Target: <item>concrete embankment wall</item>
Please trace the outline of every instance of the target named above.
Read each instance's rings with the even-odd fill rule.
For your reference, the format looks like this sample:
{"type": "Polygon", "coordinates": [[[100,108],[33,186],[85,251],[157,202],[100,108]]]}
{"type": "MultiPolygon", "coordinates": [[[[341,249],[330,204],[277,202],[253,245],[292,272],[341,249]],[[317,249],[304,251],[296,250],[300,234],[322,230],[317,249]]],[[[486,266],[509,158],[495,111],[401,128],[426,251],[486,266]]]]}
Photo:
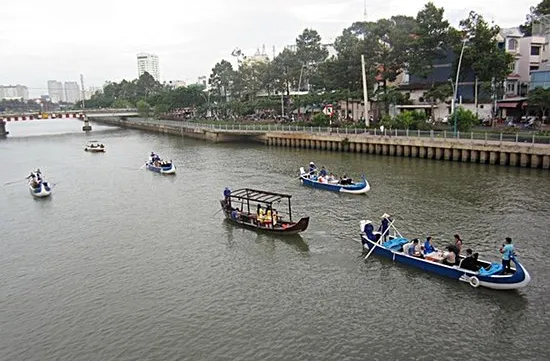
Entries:
{"type": "Polygon", "coordinates": [[[155,120],[139,118],[131,118],[131,120],[123,120],[116,118],[95,118],[89,115],[89,119],[96,122],[119,126],[128,128],[174,135],[215,142],[264,142],[258,136],[257,132],[242,132],[234,131],[230,132],[221,130],[207,129],[200,127],[187,127],[183,126],[167,125],[160,122],[156,123],[155,120]]]}
{"type": "Polygon", "coordinates": [[[550,145],[541,144],[472,140],[429,138],[400,137],[365,135],[332,135],[274,132],[267,132],[264,141],[269,146],[279,146],[359,153],[387,155],[453,161],[550,169],[550,145]]]}
{"type": "Polygon", "coordinates": [[[100,122],[131,128],[157,132],[216,142],[259,142],[269,146],[276,146],[346,152],[387,155],[451,161],[550,169],[550,145],[525,142],[515,142],[427,137],[382,136],[363,134],[347,134],[269,131],[226,130],[196,127],[168,125],[148,120],[124,121],[117,119],[96,119],[100,122]]]}

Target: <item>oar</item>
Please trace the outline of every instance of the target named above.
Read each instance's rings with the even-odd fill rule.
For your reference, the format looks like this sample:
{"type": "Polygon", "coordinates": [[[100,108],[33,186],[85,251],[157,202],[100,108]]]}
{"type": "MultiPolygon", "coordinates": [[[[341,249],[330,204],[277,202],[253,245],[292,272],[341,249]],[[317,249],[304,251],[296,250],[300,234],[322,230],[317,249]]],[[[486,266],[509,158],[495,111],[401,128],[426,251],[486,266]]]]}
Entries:
{"type": "Polygon", "coordinates": [[[5,183],[4,185],[6,185],[4,186],[14,184],[25,181],[27,179],[23,179],[23,180],[14,181],[5,183]]]}
{"type": "Polygon", "coordinates": [[[364,260],[366,260],[378,245],[383,239],[383,238],[393,224],[394,220],[393,219],[390,223],[390,225],[383,234],[381,234],[379,239],[374,245],[369,252],[364,258],[364,260]]]}
{"type": "Polygon", "coordinates": [[[222,208],[219,209],[219,210],[212,215],[212,217],[216,215],[224,209],[222,208]]]}

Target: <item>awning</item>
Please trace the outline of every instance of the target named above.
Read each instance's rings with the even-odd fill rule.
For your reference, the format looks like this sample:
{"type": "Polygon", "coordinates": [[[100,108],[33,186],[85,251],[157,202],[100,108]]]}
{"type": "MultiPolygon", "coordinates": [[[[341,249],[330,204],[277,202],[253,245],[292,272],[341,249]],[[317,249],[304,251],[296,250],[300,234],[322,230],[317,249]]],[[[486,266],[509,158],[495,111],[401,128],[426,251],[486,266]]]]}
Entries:
{"type": "Polygon", "coordinates": [[[497,106],[500,108],[517,108],[519,103],[520,102],[507,102],[505,103],[497,103],[497,106]]]}

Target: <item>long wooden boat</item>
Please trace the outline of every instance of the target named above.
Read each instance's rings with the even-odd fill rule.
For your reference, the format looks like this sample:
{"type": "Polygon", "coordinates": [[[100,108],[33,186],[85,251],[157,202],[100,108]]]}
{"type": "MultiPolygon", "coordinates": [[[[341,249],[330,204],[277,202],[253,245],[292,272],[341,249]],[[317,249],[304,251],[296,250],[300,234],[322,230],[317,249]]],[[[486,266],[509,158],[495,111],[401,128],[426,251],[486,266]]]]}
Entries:
{"type": "Polygon", "coordinates": [[[370,186],[364,175],[361,177],[361,181],[357,183],[351,182],[346,184],[340,179],[329,180],[329,179],[315,175],[311,175],[311,174],[305,171],[304,167],[300,167],[300,180],[303,185],[315,188],[320,189],[337,192],[353,194],[365,194],[370,190],[370,186]]]}
{"type": "MultiPolygon", "coordinates": [[[[439,251],[423,255],[424,258],[409,255],[403,252],[403,246],[410,241],[401,235],[393,225],[393,220],[384,214],[383,220],[385,219],[388,226],[383,233],[375,232],[371,221],[361,221],[361,242],[363,246],[363,250],[368,252],[366,258],[372,253],[385,258],[393,260],[394,262],[417,268],[426,272],[468,283],[475,288],[480,286],[496,290],[511,290],[525,287],[531,280],[529,273],[515,256],[511,259],[515,266],[511,268],[511,272],[505,274],[501,263],[478,260],[479,272],[459,267],[461,263],[452,266],[441,263],[443,256],[439,251]],[[388,240],[384,241],[384,236],[388,236],[388,240]],[[389,230],[393,229],[393,235],[389,230]]],[[[460,260],[465,259],[461,255],[460,260]]]]}
{"type": "Polygon", "coordinates": [[[220,200],[221,207],[226,219],[231,222],[240,226],[257,231],[266,232],[284,235],[294,235],[304,231],[308,228],[309,222],[309,217],[303,217],[297,222],[293,222],[292,218],[291,201],[291,195],[244,188],[233,191],[226,190],[224,193],[224,199],[220,200]],[[273,204],[286,200],[288,203],[288,212],[273,208],[273,204]],[[288,220],[284,219],[283,214],[288,216],[288,220]]]}

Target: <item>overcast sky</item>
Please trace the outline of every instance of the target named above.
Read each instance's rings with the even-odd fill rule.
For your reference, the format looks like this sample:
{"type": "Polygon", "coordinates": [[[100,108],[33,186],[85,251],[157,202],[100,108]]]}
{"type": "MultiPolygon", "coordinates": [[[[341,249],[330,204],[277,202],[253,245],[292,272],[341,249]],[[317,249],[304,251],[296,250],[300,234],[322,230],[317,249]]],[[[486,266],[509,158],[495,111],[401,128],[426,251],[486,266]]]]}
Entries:
{"type": "MultiPolygon", "coordinates": [[[[274,45],[279,52],[283,46],[294,43],[296,36],[307,26],[320,32],[325,41],[330,42],[353,22],[363,20],[364,0],[120,0],[38,0],[6,1],[0,6],[0,85],[15,84],[28,85],[32,97],[47,93],[46,80],[78,81],[80,73],[84,74],[85,86],[102,86],[106,80],[134,79],[137,75],[136,53],[149,52],[159,55],[161,80],[185,80],[194,82],[201,75],[208,76],[213,65],[223,58],[231,60],[231,51],[238,47],[251,56],[255,49],[265,44],[268,55],[272,55],[274,45]]],[[[503,27],[516,26],[523,22],[530,6],[538,4],[538,0],[459,0],[434,0],[435,5],[445,7],[447,17],[455,26],[472,9],[503,27]]],[[[427,1],[423,0],[367,0],[368,19],[372,20],[397,14],[415,15],[427,1]]]]}

